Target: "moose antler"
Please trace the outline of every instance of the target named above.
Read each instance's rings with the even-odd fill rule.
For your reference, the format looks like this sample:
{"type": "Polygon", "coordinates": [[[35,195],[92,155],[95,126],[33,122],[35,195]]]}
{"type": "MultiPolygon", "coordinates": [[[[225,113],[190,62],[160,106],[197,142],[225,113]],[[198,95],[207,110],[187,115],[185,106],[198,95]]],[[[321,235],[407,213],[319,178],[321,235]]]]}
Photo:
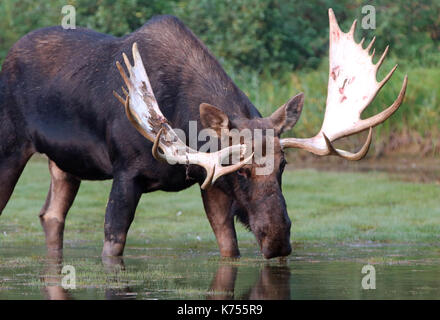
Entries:
{"type": "Polygon", "coordinates": [[[379,68],[383,62],[388,50],[388,45],[377,64],[373,64],[374,48],[371,56],[369,53],[376,38],[374,38],[365,50],[362,46],[364,39],[358,44],[354,41],[354,33],[356,25],[356,19],[348,33],[342,32],[339,27],[333,10],[329,9],[329,28],[330,45],[329,54],[330,58],[329,69],[328,91],[325,115],[321,130],[315,137],[306,139],[289,138],[281,139],[282,148],[300,148],[321,156],[334,154],[349,160],[360,160],[367,154],[372,138],[372,128],[388,119],[399,107],[403,101],[409,77],[405,76],[399,95],[392,105],[380,113],[365,120],[360,119],[361,114],[372,101],[380,90],[391,77],[398,65],[394,67],[382,81],[377,82],[376,77],[379,68]],[[369,134],[366,142],[360,151],[354,154],[343,150],[336,149],[332,146],[332,142],[338,139],[358,133],[369,128],[369,134]]]}
{"type": "Polygon", "coordinates": [[[229,166],[222,166],[223,161],[231,155],[241,158],[246,152],[246,145],[235,145],[228,147],[216,152],[209,153],[199,152],[188,147],[178,136],[160,110],[152,89],[151,85],[138,50],[137,44],[134,42],[132,50],[134,62],[134,66],[132,66],[127,56],[123,53],[125,64],[129,73],[129,78],[120,63],[116,63],[118,69],[128,89],[122,88],[127,99],[124,99],[114,91],[114,95],[125,107],[126,115],[135,128],[146,138],[154,143],[152,150],[153,155],[157,160],[166,161],[171,164],[195,164],[204,167],[206,171],[206,179],[200,188],[205,189],[212,184],[221,176],[237,170],[244,166],[253,156],[253,153],[245,160],[229,166]],[[159,153],[158,148],[162,149],[163,153],[159,153]]]}

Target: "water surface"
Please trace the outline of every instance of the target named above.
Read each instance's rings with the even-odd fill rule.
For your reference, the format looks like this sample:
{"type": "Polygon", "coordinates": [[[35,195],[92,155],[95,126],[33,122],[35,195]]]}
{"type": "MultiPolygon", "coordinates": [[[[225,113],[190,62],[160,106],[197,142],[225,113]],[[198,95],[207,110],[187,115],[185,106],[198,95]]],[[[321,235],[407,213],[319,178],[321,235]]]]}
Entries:
{"type": "Polygon", "coordinates": [[[266,261],[259,257],[258,252],[248,249],[242,252],[243,257],[237,260],[221,260],[216,251],[175,250],[171,248],[128,248],[123,261],[102,261],[97,247],[65,248],[64,258],[48,257],[43,247],[18,248],[14,247],[0,247],[0,299],[438,299],[440,295],[440,250],[438,246],[423,244],[381,245],[370,243],[357,244],[323,245],[295,245],[293,254],[285,261],[266,261]],[[61,285],[61,271],[64,265],[73,265],[76,273],[76,289],[63,289],[61,285]],[[369,264],[373,266],[376,274],[376,289],[365,290],[362,286],[362,267],[369,264]]]}

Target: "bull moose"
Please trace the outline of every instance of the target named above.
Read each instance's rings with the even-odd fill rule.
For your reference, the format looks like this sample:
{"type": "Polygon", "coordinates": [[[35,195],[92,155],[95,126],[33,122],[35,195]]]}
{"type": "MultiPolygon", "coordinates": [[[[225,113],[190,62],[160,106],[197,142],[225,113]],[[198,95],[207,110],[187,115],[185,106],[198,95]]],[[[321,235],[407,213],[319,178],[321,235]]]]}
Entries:
{"type": "Polygon", "coordinates": [[[372,129],[392,115],[402,103],[407,85],[407,76],[395,102],[380,113],[362,121],[360,115],[392,75],[396,67],[379,83],[376,79],[376,74],[387,53],[388,47],[377,63],[373,63],[370,53],[374,40],[365,48],[354,40],[356,20],[347,34],[341,31],[332,10],[329,9],[330,57],[328,92],[324,121],[317,135],[309,139],[281,138],[281,134],[295,125],[302,111],[304,95],[299,93],[265,119],[241,90],[236,86],[204,44],[179,20],[172,16],[156,16],[135,32],[119,38],[85,29],[65,30],[60,27],[44,28],[27,34],[12,47],[3,63],[0,79],[0,214],[4,209],[29,158],[37,152],[48,156],[51,181],[46,201],[39,215],[45,233],[47,249],[62,250],[65,218],[83,180],[113,180],[105,216],[103,256],[122,256],[126,237],[141,195],[155,190],[178,191],[199,183],[206,213],[217,240],[221,256],[234,257],[239,255],[234,221],[235,217],[253,232],[265,259],[291,254],[290,235],[291,225],[281,187],[281,180],[285,162],[284,149],[301,148],[320,156],[335,155],[351,160],[358,160],[365,156],[371,143],[372,129]],[[188,133],[188,121],[197,121],[197,129],[206,128],[223,133],[233,129],[274,130],[274,170],[268,175],[255,174],[258,165],[252,157],[243,159],[250,149],[238,144],[210,153],[195,150],[177,136],[171,125],[188,133]],[[368,139],[358,153],[352,153],[334,148],[332,141],[369,129],[368,139]],[[242,161],[228,166],[222,164],[222,160],[231,154],[241,156],[242,161]],[[125,84],[125,98],[112,92],[125,84]],[[125,61],[127,71],[117,62],[122,55],[125,61]],[[125,54],[131,50],[133,54],[134,66],[125,54]],[[174,164],[162,160],[172,157],[174,164]]]}

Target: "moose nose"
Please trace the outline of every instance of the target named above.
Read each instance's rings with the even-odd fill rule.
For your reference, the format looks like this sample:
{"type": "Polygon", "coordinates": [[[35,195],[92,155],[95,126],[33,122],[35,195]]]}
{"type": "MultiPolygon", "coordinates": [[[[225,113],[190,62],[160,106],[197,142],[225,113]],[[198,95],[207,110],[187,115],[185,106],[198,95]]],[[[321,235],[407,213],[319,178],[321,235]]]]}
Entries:
{"type": "Polygon", "coordinates": [[[278,246],[274,247],[269,245],[267,246],[263,246],[262,251],[263,255],[265,259],[272,259],[272,258],[288,256],[292,251],[291,245],[288,241],[288,243],[278,246]]]}

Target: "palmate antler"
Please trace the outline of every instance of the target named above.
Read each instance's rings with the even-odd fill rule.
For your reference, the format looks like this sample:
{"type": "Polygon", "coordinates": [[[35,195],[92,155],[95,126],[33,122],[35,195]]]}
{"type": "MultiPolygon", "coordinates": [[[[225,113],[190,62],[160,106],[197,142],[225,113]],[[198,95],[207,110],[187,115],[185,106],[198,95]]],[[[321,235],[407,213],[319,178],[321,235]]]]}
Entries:
{"type": "Polygon", "coordinates": [[[124,99],[118,94],[114,92],[115,97],[125,106],[126,115],[135,128],[146,138],[154,143],[152,150],[153,155],[157,160],[166,161],[171,164],[195,164],[204,167],[206,171],[206,179],[200,188],[205,189],[214,182],[221,176],[237,170],[243,166],[253,157],[253,153],[245,160],[229,166],[222,166],[222,162],[231,155],[235,155],[239,159],[246,154],[246,145],[235,145],[228,147],[216,152],[209,153],[199,152],[188,147],[178,136],[160,110],[155,97],[148,77],[146,72],[136,43],[134,43],[132,50],[134,62],[134,66],[132,66],[127,56],[123,54],[126,67],[129,73],[129,78],[126,74],[122,66],[117,61],[117,67],[129,91],[123,89],[126,99],[124,99]],[[158,151],[158,147],[162,150],[163,154],[158,151]]]}
{"type": "Polygon", "coordinates": [[[329,8],[330,42],[329,57],[330,55],[329,69],[328,92],[325,115],[321,130],[315,137],[306,139],[289,138],[281,139],[282,148],[300,148],[321,156],[334,154],[349,160],[358,160],[363,158],[368,151],[372,137],[372,128],[383,122],[388,118],[398,109],[402,102],[405,94],[408,78],[405,76],[401,90],[395,102],[389,107],[380,113],[365,120],[360,119],[361,114],[372,101],[380,90],[390,78],[397,67],[397,64],[382,81],[376,82],[376,75],[388,51],[388,45],[377,64],[373,64],[374,48],[371,56],[369,53],[376,38],[374,38],[365,50],[362,46],[364,39],[358,44],[354,41],[354,33],[356,25],[356,19],[348,33],[342,32],[339,27],[333,10],[329,8]],[[369,128],[369,134],[366,142],[359,152],[354,154],[343,150],[336,149],[332,146],[332,142],[338,139],[358,133],[369,128]]]}

